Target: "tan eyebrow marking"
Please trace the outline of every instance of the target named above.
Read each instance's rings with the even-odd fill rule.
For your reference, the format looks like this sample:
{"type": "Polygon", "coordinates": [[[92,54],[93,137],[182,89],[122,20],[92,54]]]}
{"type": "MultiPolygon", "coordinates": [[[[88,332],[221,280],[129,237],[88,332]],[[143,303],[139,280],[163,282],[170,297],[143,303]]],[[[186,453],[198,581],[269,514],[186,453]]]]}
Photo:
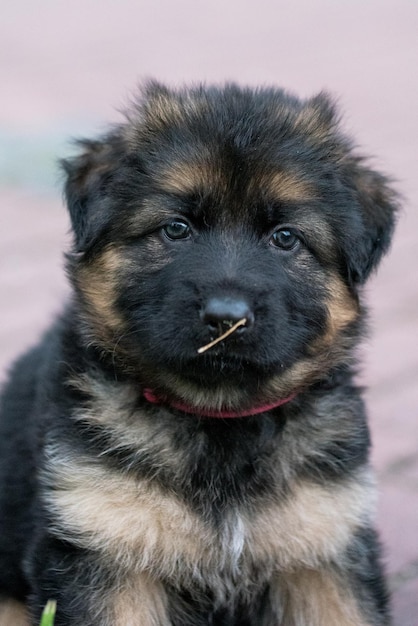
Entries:
{"type": "Polygon", "coordinates": [[[281,171],[276,172],[269,176],[264,176],[261,185],[267,192],[279,201],[300,202],[305,202],[315,197],[314,189],[312,185],[298,176],[296,173],[281,171]]]}

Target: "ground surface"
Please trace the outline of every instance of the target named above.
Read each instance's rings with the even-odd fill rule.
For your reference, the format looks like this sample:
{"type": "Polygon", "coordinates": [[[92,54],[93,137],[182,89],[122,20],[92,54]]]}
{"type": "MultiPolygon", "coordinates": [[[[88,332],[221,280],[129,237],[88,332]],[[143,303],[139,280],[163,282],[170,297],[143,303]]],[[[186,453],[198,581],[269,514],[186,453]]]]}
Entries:
{"type": "Polygon", "coordinates": [[[221,81],[229,79],[252,84],[279,84],[306,96],[324,88],[339,96],[346,124],[366,152],[376,155],[375,163],[397,179],[397,186],[404,196],[404,207],[392,252],[366,292],[372,311],[372,336],[365,348],[364,368],[374,441],[373,460],[380,480],[381,496],[378,515],[393,591],[394,626],[418,626],[418,383],[418,179],[417,175],[418,109],[418,3],[414,0],[352,0],[345,2],[334,0],[210,0],[119,0],[74,0],[70,3],[48,0],[42,3],[18,0],[3,7],[0,23],[0,343],[0,377],[4,379],[7,363],[33,341],[58,309],[66,291],[61,251],[68,243],[68,223],[62,204],[55,158],[69,153],[68,137],[100,131],[105,120],[118,120],[117,109],[123,108],[138,81],[151,75],[174,84],[192,80],[221,81]]]}

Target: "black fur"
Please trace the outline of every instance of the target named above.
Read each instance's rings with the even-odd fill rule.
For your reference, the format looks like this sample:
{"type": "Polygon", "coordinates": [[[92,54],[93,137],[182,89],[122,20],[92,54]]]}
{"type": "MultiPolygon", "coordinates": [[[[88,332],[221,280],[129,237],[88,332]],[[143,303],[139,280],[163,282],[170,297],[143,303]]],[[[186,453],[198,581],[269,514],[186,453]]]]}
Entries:
{"type": "MultiPolygon", "coordinates": [[[[153,83],[128,115],[128,120],[97,141],[80,142],[80,156],[63,163],[67,178],[66,194],[75,240],[66,262],[74,293],[64,312],[39,345],[15,363],[1,400],[0,473],[0,591],[27,604],[34,626],[47,599],[58,600],[56,626],[204,626],[335,626],[389,624],[389,609],[376,538],[367,511],[357,513],[356,490],[366,479],[370,441],[361,393],[353,381],[356,346],[365,329],[361,287],[389,247],[397,199],[386,178],[368,168],[339,129],[334,107],[325,94],[304,102],[277,89],[197,88],[175,92],[153,83]],[[341,510],[341,526],[317,552],[309,543],[310,519],[326,536],[327,527],[313,501],[306,505],[306,543],[291,561],[279,536],[299,527],[301,494],[318,493],[330,515],[351,489],[354,523],[346,515],[346,504],[341,510]],[[119,517],[118,505],[131,514],[130,490],[122,501],[119,479],[149,494],[149,512],[159,533],[154,558],[142,569],[143,554],[125,546],[142,545],[132,526],[119,517]],[[247,306],[247,325],[200,356],[196,351],[216,336],[229,320],[208,323],[208,303],[214,300],[247,306]],[[164,507],[180,508],[192,521],[190,540],[197,555],[194,574],[187,562],[188,548],[178,535],[178,557],[163,554],[164,534],[176,545],[177,536],[164,507]],[[288,397],[288,403],[255,416],[228,418],[204,417],[205,411],[242,411],[288,397]],[[220,538],[218,565],[206,554],[205,529],[215,537],[231,532],[230,544],[220,538]],[[262,515],[270,515],[274,529],[249,546],[247,535],[256,533],[262,515]],[[90,486],[89,471],[98,483],[90,494],[98,509],[90,512],[83,488],[90,486]],[[264,558],[264,541],[271,542],[277,553],[264,558]],[[185,238],[171,238],[180,221],[185,238]],[[158,399],[151,404],[143,394],[149,388],[158,399]],[[123,534],[119,551],[114,552],[113,538],[123,534]],[[153,609],[158,595],[166,609],[153,609]],[[80,489],[79,511],[72,509],[80,489]],[[341,600],[334,605],[334,584],[341,600]]],[[[139,521],[146,514],[138,507],[139,521]]]]}

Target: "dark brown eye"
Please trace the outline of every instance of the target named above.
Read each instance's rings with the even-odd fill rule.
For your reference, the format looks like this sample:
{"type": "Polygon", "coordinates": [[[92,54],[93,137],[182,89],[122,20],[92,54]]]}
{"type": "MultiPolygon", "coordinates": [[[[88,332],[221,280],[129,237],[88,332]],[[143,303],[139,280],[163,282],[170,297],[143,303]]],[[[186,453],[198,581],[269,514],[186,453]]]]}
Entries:
{"type": "Polygon", "coordinates": [[[295,248],[299,243],[299,239],[297,235],[289,229],[279,229],[272,234],[270,238],[270,243],[275,247],[285,250],[291,250],[295,248]]]}
{"type": "Polygon", "coordinates": [[[190,227],[187,223],[180,220],[173,220],[173,221],[165,225],[162,229],[165,235],[171,240],[175,240],[186,239],[190,237],[191,231],[190,227]]]}

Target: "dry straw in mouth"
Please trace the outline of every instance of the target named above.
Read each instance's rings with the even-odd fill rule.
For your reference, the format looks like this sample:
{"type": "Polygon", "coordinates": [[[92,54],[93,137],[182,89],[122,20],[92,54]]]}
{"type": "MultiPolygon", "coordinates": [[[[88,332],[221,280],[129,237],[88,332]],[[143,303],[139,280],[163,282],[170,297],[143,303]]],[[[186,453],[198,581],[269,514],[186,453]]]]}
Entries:
{"type": "Polygon", "coordinates": [[[209,343],[202,347],[198,349],[197,353],[201,354],[211,348],[215,345],[222,341],[237,330],[240,326],[245,326],[247,322],[247,318],[242,318],[232,326],[224,333],[209,343]]]}

